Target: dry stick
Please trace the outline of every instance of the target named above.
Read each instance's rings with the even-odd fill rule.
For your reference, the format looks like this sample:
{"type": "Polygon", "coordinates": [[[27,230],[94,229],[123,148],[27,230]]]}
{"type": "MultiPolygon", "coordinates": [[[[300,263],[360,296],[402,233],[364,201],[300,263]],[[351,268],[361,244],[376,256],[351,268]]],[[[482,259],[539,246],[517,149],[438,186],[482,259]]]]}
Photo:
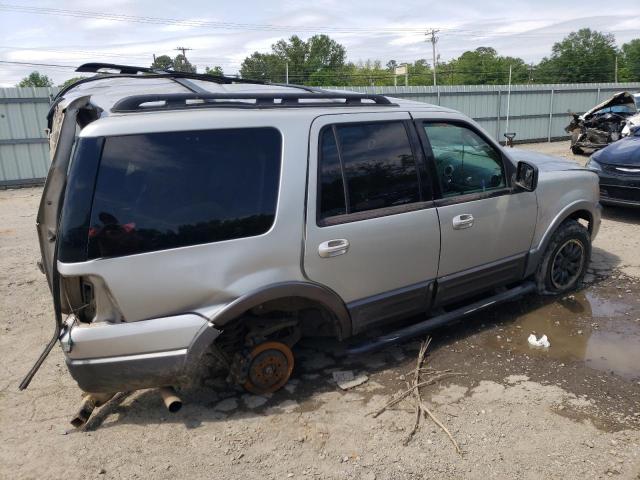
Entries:
{"type": "Polygon", "coordinates": [[[420,375],[423,361],[428,347],[431,341],[431,337],[428,337],[422,344],[418,356],[416,368],[414,372],[414,378],[413,382],[414,388],[410,389],[416,398],[416,403],[415,410],[416,414],[414,424],[406,439],[403,441],[404,446],[408,445],[413,436],[416,432],[419,426],[421,414],[421,395],[419,387],[416,386],[420,384],[420,375]]]}
{"type": "Polygon", "coordinates": [[[457,443],[450,432],[445,425],[440,422],[424,403],[420,403],[420,409],[427,415],[446,433],[453,444],[458,454],[463,455],[457,443]]]}
{"type": "Polygon", "coordinates": [[[412,385],[408,389],[376,411],[367,413],[367,415],[372,415],[374,419],[381,414],[386,410],[400,402],[410,395],[415,389],[425,386],[431,385],[449,376],[464,375],[463,373],[455,372],[449,372],[440,374],[428,380],[412,385]]]}
{"type": "Polygon", "coordinates": [[[429,336],[422,344],[418,356],[416,368],[412,372],[414,375],[413,386],[407,385],[407,390],[403,392],[380,409],[372,414],[374,418],[378,416],[390,407],[400,402],[412,393],[416,396],[416,416],[413,427],[409,434],[403,443],[407,446],[419,426],[420,418],[422,413],[431,418],[447,435],[454,446],[458,454],[462,455],[460,448],[448,429],[430,410],[422,401],[420,391],[420,387],[435,383],[444,377],[463,374],[447,370],[440,372],[436,371],[428,373],[437,373],[439,374],[424,382],[420,382],[420,375],[423,370],[428,370],[422,366],[426,352],[431,341],[429,336]]]}

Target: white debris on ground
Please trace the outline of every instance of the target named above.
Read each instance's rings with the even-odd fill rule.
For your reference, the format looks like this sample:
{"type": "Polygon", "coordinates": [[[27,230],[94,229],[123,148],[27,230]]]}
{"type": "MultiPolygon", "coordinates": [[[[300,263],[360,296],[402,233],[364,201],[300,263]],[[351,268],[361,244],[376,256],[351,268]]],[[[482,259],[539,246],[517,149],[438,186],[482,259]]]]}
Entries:
{"type": "Polygon", "coordinates": [[[368,380],[368,376],[361,373],[357,375],[354,375],[353,371],[334,371],[332,373],[333,379],[339,387],[343,390],[347,390],[355,387],[364,383],[368,380]]]}
{"type": "Polygon", "coordinates": [[[531,346],[538,347],[548,348],[550,347],[550,343],[546,335],[543,335],[538,339],[535,334],[530,334],[528,338],[528,342],[531,346]]]}

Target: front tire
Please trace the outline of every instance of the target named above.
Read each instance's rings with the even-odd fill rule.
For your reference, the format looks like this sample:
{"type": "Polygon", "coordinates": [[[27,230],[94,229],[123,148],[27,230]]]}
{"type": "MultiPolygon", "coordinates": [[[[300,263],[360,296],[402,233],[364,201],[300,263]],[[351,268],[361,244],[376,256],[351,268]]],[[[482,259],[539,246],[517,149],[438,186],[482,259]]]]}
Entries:
{"type": "Polygon", "coordinates": [[[591,254],[591,242],[588,230],[575,220],[566,220],[554,233],[536,273],[536,281],[538,292],[542,294],[562,294],[577,288],[580,284],[586,272],[591,254]]]}

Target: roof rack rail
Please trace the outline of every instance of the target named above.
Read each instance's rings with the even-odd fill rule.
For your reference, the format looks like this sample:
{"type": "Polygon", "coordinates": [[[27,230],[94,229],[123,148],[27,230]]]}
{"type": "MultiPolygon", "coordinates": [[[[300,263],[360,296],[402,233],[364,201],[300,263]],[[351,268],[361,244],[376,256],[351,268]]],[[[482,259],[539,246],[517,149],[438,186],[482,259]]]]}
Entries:
{"type": "Polygon", "coordinates": [[[137,95],[126,97],[116,102],[111,111],[115,113],[202,108],[222,107],[245,108],[275,108],[298,107],[345,107],[369,105],[376,106],[398,106],[382,95],[371,94],[328,92],[310,93],[230,93],[192,94],[153,94],[137,95]],[[315,102],[311,100],[335,100],[332,102],[315,102]],[[371,103],[362,103],[366,99],[371,103]]]}
{"type": "Polygon", "coordinates": [[[78,67],[75,71],[77,72],[100,73],[100,70],[117,70],[117,73],[124,74],[153,73],[157,73],[159,72],[151,68],[107,63],[95,62],[90,63],[86,63],[78,67]]]}

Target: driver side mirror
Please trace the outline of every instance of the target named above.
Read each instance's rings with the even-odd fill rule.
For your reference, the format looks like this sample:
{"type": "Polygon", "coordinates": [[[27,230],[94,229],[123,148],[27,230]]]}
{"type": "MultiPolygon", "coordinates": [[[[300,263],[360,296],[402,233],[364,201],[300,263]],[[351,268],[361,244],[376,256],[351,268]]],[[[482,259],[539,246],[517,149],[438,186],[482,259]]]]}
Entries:
{"type": "Polygon", "coordinates": [[[536,166],[523,161],[519,161],[517,165],[515,180],[515,184],[519,189],[530,192],[534,191],[536,189],[538,180],[538,169],[536,166]]]}

